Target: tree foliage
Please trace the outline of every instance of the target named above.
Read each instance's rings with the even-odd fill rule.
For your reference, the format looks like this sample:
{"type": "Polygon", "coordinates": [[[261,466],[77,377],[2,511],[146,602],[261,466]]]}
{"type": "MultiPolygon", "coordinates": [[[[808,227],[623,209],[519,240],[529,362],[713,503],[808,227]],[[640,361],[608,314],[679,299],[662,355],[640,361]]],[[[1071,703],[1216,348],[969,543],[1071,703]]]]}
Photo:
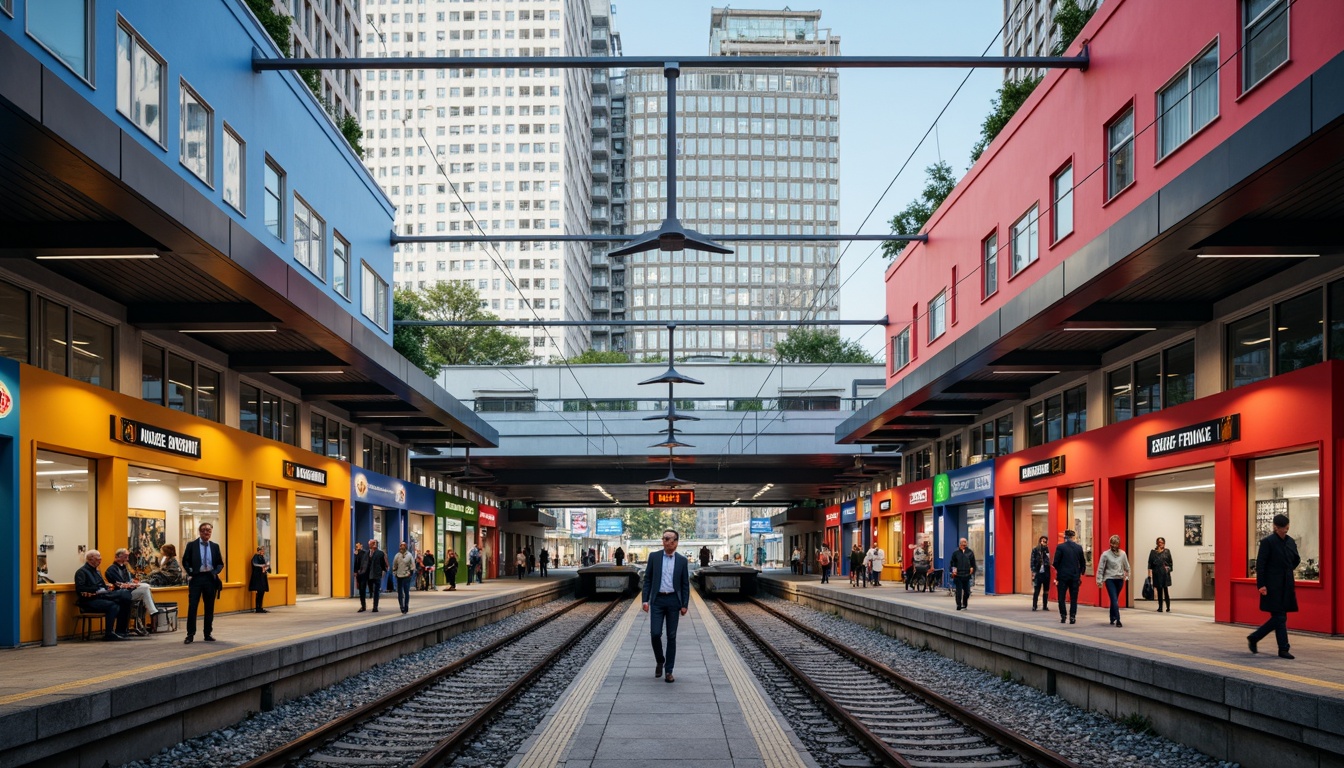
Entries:
{"type": "Polygon", "coordinates": [[[775,345],[775,352],[781,362],[796,363],[873,363],[876,359],[856,341],[842,339],[834,329],[794,328],[786,337],[775,345]]]}
{"type": "Polygon", "coordinates": [[[731,363],[768,363],[772,361],[749,353],[745,354],[738,353],[732,356],[729,361],[731,363]]]}
{"type": "MultiPolygon", "coordinates": [[[[529,363],[532,358],[529,341],[497,327],[418,327],[405,329],[422,332],[408,336],[408,342],[413,348],[417,342],[437,376],[437,367],[445,365],[516,365],[529,363]]],[[[498,320],[497,316],[483,310],[478,292],[472,286],[451,282],[439,282],[422,291],[403,290],[398,293],[406,303],[402,311],[417,315],[417,319],[449,321],[498,320]]],[[[410,360],[416,359],[402,351],[410,360]]]]}
{"type": "MultiPolygon", "coordinates": [[[[919,198],[911,202],[889,222],[894,235],[917,235],[932,215],[955,187],[956,181],[953,177],[951,166],[941,161],[926,168],[926,184],[919,198]]],[[[893,258],[901,253],[909,243],[905,241],[888,241],[883,244],[884,257],[893,258]]]]}
{"type": "Polygon", "coordinates": [[[971,150],[972,164],[979,159],[983,152],[998,134],[1007,124],[1030,95],[1042,78],[1038,76],[1028,76],[1019,81],[1007,80],[1000,88],[992,102],[992,108],[982,124],[981,135],[971,150]]]}
{"type": "Polygon", "coordinates": [[[409,289],[394,290],[393,299],[393,316],[394,320],[393,339],[394,349],[432,378],[438,378],[439,367],[430,359],[427,347],[427,334],[431,329],[427,327],[399,325],[400,321],[425,319],[420,313],[417,296],[409,289]]]}
{"type": "Polygon", "coordinates": [[[626,525],[626,533],[629,538],[660,540],[662,531],[668,528],[676,529],[683,540],[694,536],[696,526],[697,512],[692,508],[624,508],[601,513],[600,518],[624,518],[626,525]]]}
{"type": "Polygon", "coordinates": [[[246,0],[248,6],[285,57],[291,57],[290,39],[289,34],[293,18],[274,9],[274,3],[270,0],[246,0]]]}
{"type": "Polygon", "coordinates": [[[616,351],[599,351],[591,348],[578,355],[564,361],[570,364],[617,364],[630,362],[629,357],[624,353],[616,351]]]}
{"type": "Polygon", "coordinates": [[[1050,53],[1054,56],[1063,56],[1081,31],[1097,10],[1097,0],[1090,0],[1086,7],[1080,6],[1077,0],[1063,0],[1053,18],[1054,24],[1057,28],[1059,33],[1058,41],[1050,53]]]}

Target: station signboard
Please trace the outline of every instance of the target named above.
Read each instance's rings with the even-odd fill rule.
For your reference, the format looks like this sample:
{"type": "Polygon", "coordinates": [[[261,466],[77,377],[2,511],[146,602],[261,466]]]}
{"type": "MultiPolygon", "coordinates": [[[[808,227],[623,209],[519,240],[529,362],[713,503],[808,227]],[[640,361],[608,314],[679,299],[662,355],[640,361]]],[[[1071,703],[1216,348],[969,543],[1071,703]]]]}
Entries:
{"type": "Polygon", "coordinates": [[[770,518],[750,518],[749,529],[751,535],[773,533],[772,523],[770,518]]]}
{"type": "Polygon", "coordinates": [[[596,536],[623,536],[623,520],[620,518],[600,518],[595,521],[596,525],[596,536]]]}
{"type": "Polygon", "coordinates": [[[695,505],[695,493],[693,489],[649,489],[648,494],[648,502],[650,507],[686,507],[695,505]]]}

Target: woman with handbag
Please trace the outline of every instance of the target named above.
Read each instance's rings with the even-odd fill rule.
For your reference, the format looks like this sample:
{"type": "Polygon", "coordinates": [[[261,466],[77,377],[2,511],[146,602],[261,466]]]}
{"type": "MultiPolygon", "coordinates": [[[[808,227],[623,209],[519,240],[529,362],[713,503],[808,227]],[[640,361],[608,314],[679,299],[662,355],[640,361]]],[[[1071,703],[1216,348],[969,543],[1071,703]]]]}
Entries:
{"type": "Polygon", "coordinates": [[[1148,576],[1151,581],[1156,598],[1158,602],[1157,612],[1163,612],[1163,601],[1165,600],[1167,613],[1171,610],[1169,591],[1173,561],[1170,551],[1165,547],[1165,538],[1157,537],[1155,549],[1151,550],[1148,559],[1148,576]]]}

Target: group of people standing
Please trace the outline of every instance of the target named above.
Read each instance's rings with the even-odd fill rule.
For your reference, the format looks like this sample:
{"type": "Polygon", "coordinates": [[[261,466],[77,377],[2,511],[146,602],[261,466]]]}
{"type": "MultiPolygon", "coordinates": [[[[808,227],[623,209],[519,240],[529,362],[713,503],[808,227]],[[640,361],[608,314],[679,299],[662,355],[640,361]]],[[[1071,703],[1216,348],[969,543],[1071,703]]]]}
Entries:
{"type": "MultiPolygon", "coordinates": [[[[384,575],[391,574],[389,587],[396,589],[399,609],[404,614],[409,612],[410,593],[415,585],[420,591],[433,591],[438,562],[431,550],[418,554],[410,551],[406,542],[400,542],[397,553],[390,562],[376,539],[370,539],[366,547],[357,541],[353,556],[352,569],[361,606],[356,613],[368,611],[368,600],[372,598],[372,612],[378,612],[384,575]]],[[[467,556],[467,583],[482,583],[483,555],[479,545],[473,545],[467,556]]],[[[455,591],[459,564],[459,559],[455,550],[449,549],[442,566],[447,584],[442,591],[455,591]]],[[[260,611],[260,595],[257,604],[260,611]]]]}

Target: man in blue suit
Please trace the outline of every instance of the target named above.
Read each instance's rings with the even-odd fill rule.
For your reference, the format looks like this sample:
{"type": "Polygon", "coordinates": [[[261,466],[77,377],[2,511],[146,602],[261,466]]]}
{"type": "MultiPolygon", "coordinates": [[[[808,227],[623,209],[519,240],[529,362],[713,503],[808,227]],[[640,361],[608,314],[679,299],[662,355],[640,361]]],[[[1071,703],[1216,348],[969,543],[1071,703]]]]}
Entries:
{"type": "Polygon", "coordinates": [[[676,553],[679,542],[679,533],[668,528],[662,534],[663,553],[649,556],[642,589],[642,610],[650,613],[651,638],[656,662],[655,677],[664,677],[666,683],[673,683],[676,651],[676,635],[679,619],[687,613],[689,605],[689,564],[686,557],[676,553]],[[667,632],[666,654],[661,639],[665,621],[667,632]]]}
{"type": "Polygon", "coordinates": [[[204,639],[208,642],[216,641],[212,633],[215,600],[222,588],[221,575],[225,568],[221,550],[218,544],[211,541],[213,526],[207,522],[198,527],[199,538],[187,544],[182,557],[182,566],[189,579],[187,632],[184,642],[191,645],[196,632],[198,604],[204,601],[204,639]]]}

